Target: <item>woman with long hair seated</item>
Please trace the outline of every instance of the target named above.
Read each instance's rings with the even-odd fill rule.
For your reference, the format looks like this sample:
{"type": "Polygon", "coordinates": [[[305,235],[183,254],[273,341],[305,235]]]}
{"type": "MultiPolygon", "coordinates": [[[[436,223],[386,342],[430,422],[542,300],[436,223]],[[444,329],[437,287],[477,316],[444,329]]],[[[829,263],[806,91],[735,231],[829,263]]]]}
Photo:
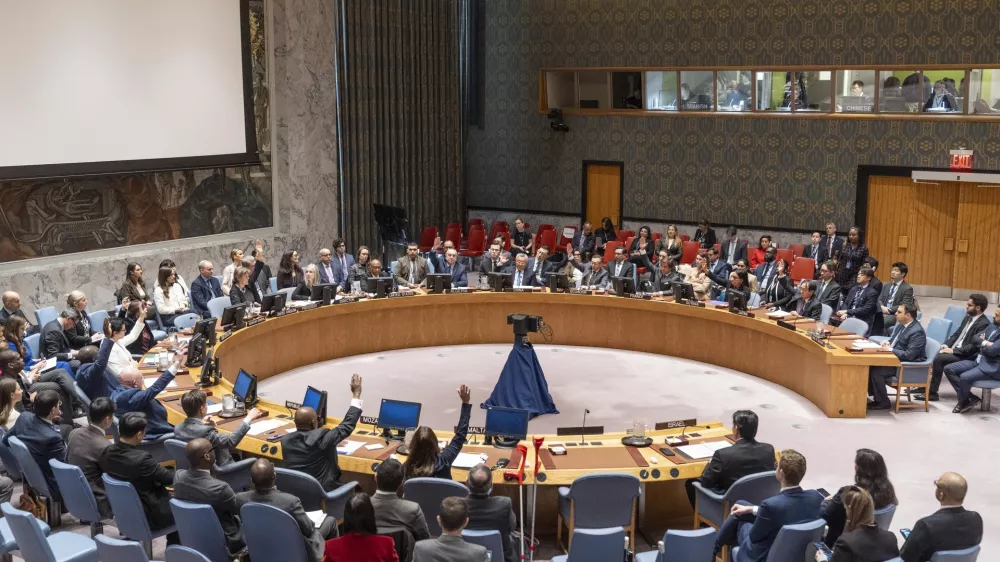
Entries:
{"type": "Polygon", "coordinates": [[[15,406],[22,401],[23,392],[20,384],[12,378],[8,377],[4,377],[0,379],[0,425],[6,430],[11,429],[20,413],[15,406]]]}
{"type": "Polygon", "coordinates": [[[146,303],[142,301],[128,301],[123,305],[118,314],[118,318],[122,319],[125,324],[124,328],[126,335],[121,341],[123,345],[131,355],[143,355],[156,344],[156,340],[151,328],[146,324],[145,320],[147,313],[146,303]],[[137,324],[142,327],[138,337],[129,343],[123,343],[128,339],[128,335],[132,333],[137,324]]]}
{"type": "Polygon", "coordinates": [[[309,264],[305,270],[304,278],[297,286],[295,290],[292,294],[292,300],[310,300],[312,288],[319,281],[319,274],[317,266],[314,264],[309,264]]]}
{"type": "Polygon", "coordinates": [[[675,225],[668,225],[665,236],[658,241],[656,245],[656,251],[659,252],[663,250],[667,251],[669,257],[679,263],[683,255],[683,239],[680,238],[678,230],[675,225]]]}
{"type": "Polygon", "coordinates": [[[378,534],[374,507],[369,496],[365,493],[358,493],[348,499],[344,514],[344,535],[330,540],[326,541],[323,562],[399,562],[393,538],[388,536],[378,534]]]}
{"type": "Polygon", "coordinates": [[[869,492],[858,486],[848,486],[841,495],[846,515],[846,523],[845,532],[839,536],[832,548],[832,554],[828,556],[818,551],[814,559],[818,562],[881,562],[898,557],[899,553],[896,537],[892,532],[878,527],[874,517],[874,502],[869,492]]]}
{"type": "MultiPolygon", "coordinates": [[[[118,317],[114,318],[106,318],[103,327],[104,336],[114,341],[106,369],[116,377],[125,369],[136,364],[128,347],[141,338],[144,330],[145,323],[135,322],[129,327],[125,318],[118,317]]],[[[140,317],[145,315],[145,303],[140,303],[140,317]]]]}
{"type": "Polygon", "coordinates": [[[173,320],[180,315],[190,312],[190,300],[188,295],[180,284],[176,282],[177,276],[174,268],[164,267],[159,269],[158,280],[154,292],[154,303],[162,321],[165,326],[173,326],[173,320]]]}
{"type": "Polygon", "coordinates": [[[765,293],[761,295],[761,307],[766,308],[773,308],[771,307],[784,308],[794,298],[796,291],[789,275],[789,266],[787,260],[779,259],[776,263],[776,274],[775,278],[765,293]]]}
{"type": "Polygon", "coordinates": [[[655,243],[652,239],[652,233],[648,226],[641,226],[629,249],[629,260],[637,267],[645,267],[648,261],[652,260],[654,247],[655,243]]]}
{"type": "Polygon", "coordinates": [[[462,401],[460,417],[456,433],[447,447],[442,451],[439,446],[437,437],[433,429],[423,426],[417,428],[409,448],[409,454],[404,464],[404,470],[405,478],[432,477],[452,480],[451,466],[465,444],[471,415],[471,392],[468,386],[462,384],[457,392],[462,401]]]}
{"type": "MultiPolygon", "coordinates": [[[[898,500],[895,494],[894,488],[888,476],[888,471],[883,456],[872,449],[862,448],[856,452],[855,463],[855,481],[854,486],[865,490],[871,495],[876,510],[882,509],[890,505],[898,505],[898,500]]],[[[821,517],[827,521],[828,530],[824,541],[831,549],[844,530],[847,516],[843,494],[853,486],[844,486],[835,495],[828,497],[821,507],[821,517]]]]}
{"type": "MultiPolygon", "coordinates": [[[[28,327],[28,323],[26,319],[20,316],[10,316],[3,326],[3,336],[6,343],[7,349],[17,352],[21,357],[25,365],[24,368],[29,370],[43,359],[39,358],[34,358],[30,348],[24,342],[25,334],[28,327]]],[[[55,364],[57,369],[62,369],[69,373],[73,373],[73,370],[68,362],[63,361],[59,361],[55,364]]]]}
{"type": "Polygon", "coordinates": [[[291,251],[283,254],[279,264],[279,270],[277,274],[277,286],[278,290],[286,288],[295,288],[304,278],[304,273],[299,264],[299,254],[295,251],[291,251]]]}

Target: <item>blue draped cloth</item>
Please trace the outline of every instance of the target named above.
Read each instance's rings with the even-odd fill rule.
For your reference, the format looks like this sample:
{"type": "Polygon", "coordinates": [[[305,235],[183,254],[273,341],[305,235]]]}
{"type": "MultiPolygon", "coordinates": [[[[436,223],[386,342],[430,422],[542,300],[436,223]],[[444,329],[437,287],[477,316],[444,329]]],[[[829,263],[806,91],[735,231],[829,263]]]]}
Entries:
{"type": "Polygon", "coordinates": [[[481,406],[483,408],[494,407],[515,408],[528,410],[532,418],[542,414],[559,413],[549,393],[547,383],[533,347],[515,344],[510,354],[491,395],[481,406]]]}

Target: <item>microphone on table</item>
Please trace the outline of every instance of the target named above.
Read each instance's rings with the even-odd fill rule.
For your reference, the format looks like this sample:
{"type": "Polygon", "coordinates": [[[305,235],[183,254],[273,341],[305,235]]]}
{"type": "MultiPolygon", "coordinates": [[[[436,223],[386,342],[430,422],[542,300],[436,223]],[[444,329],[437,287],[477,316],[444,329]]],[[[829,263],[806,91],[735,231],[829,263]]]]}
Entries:
{"type": "Polygon", "coordinates": [[[586,445],[585,437],[586,423],[586,417],[590,412],[590,410],[585,408],[583,418],[583,422],[581,428],[581,440],[580,445],[586,445]]]}

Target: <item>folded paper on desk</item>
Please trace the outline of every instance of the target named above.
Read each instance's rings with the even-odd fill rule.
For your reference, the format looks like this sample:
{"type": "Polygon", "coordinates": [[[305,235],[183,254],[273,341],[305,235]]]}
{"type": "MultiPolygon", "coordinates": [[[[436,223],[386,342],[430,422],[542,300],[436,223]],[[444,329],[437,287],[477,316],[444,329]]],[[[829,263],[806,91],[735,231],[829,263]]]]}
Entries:
{"type": "Polygon", "coordinates": [[[223,407],[223,403],[218,403],[216,404],[208,405],[206,411],[209,415],[218,413],[222,411],[223,407]]]}
{"type": "Polygon", "coordinates": [[[852,347],[859,349],[879,349],[881,346],[881,344],[862,339],[857,339],[852,342],[852,347]]]}
{"type": "Polygon", "coordinates": [[[366,444],[367,443],[360,441],[356,441],[346,440],[337,445],[337,450],[338,454],[345,455],[350,455],[366,444]]]}
{"type": "Polygon", "coordinates": [[[692,459],[700,459],[712,457],[715,451],[731,446],[730,442],[724,441],[714,442],[682,446],[676,448],[687,456],[692,459]]]}
{"type": "Polygon", "coordinates": [[[488,455],[482,454],[460,453],[452,464],[453,467],[458,468],[469,469],[479,464],[484,462],[488,459],[488,455]]]}
{"type": "MultiPolygon", "coordinates": [[[[145,377],[144,382],[146,387],[152,386],[158,379],[160,377],[145,377]]],[[[178,386],[177,381],[172,379],[166,386],[166,388],[173,388],[178,386]]]]}
{"type": "Polygon", "coordinates": [[[326,517],[326,513],[322,510],[312,511],[306,512],[307,517],[311,520],[315,528],[319,528],[326,517]]]}
{"type": "Polygon", "coordinates": [[[250,435],[258,435],[275,429],[287,423],[287,420],[277,419],[267,419],[251,424],[251,427],[248,433],[250,435]]]}
{"type": "Polygon", "coordinates": [[[767,313],[766,316],[770,318],[784,318],[790,315],[790,313],[783,311],[778,310],[772,311],[767,313]]]}

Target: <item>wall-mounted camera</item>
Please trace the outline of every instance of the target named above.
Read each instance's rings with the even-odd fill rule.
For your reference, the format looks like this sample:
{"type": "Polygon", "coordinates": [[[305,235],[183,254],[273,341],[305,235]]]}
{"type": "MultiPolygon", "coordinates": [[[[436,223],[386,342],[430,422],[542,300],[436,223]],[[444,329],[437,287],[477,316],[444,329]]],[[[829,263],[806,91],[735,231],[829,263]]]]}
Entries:
{"type": "Polygon", "coordinates": [[[551,109],[547,116],[550,121],[550,127],[557,132],[569,132],[569,127],[564,123],[561,109],[551,109]]]}

